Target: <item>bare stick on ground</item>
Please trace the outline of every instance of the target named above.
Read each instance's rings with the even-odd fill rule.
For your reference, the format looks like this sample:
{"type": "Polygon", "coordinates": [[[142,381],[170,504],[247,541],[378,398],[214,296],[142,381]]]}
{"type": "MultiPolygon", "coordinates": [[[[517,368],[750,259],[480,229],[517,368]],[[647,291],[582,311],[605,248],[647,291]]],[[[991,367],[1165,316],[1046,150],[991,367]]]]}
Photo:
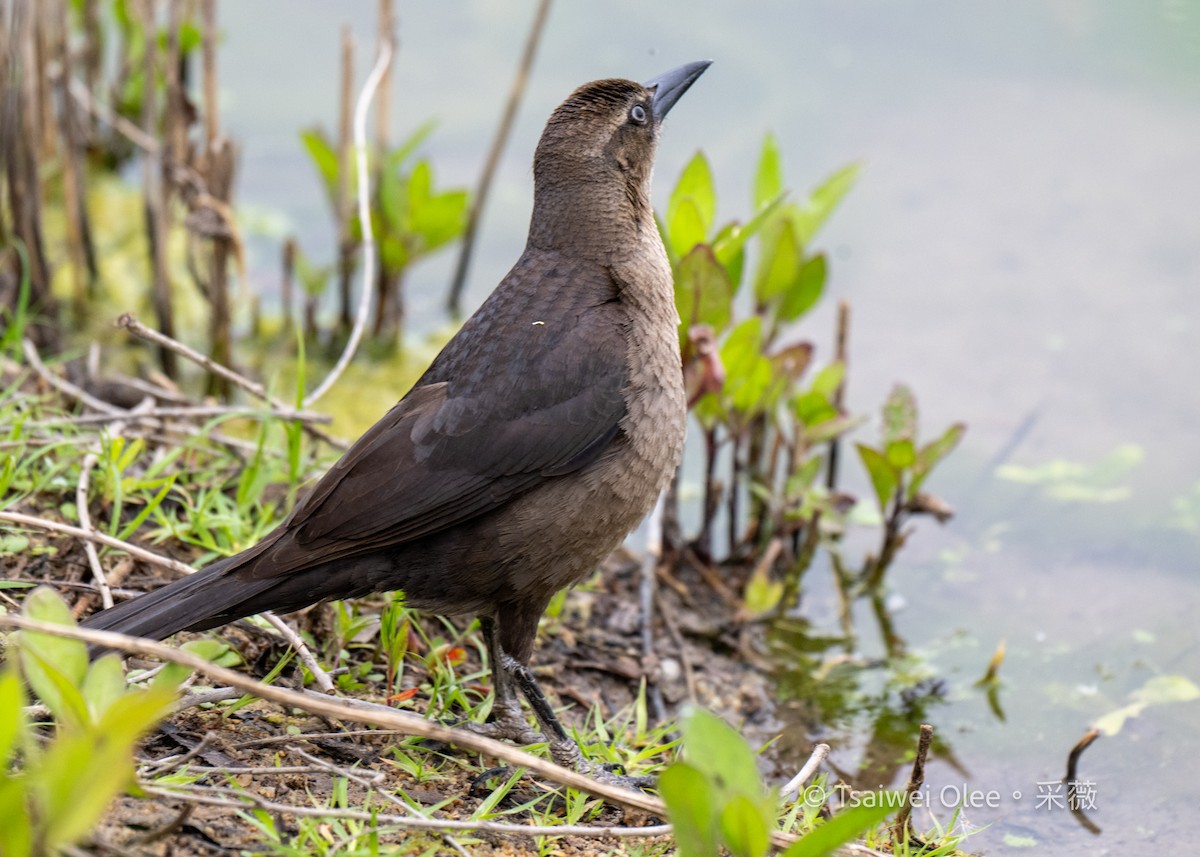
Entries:
{"type": "MultiPolygon", "coordinates": [[[[268,394],[263,386],[218,363],[180,342],[141,324],[131,313],[125,313],[117,320],[116,325],[138,337],[167,348],[196,363],[211,373],[222,377],[259,399],[266,402],[276,409],[287,419],[300,419],[303,413],[279,399],[268,394]]],[[[305,425],[305,432],[341,450],[347,449],[347,445],[310,425],[305,425]]]]}
{"type": "Polygon", "coordinates": [[[933,726],[923,723],[920,728],[920,734],[917,751],[909,781],[906,787],[904,804],[897,816],[892,829],[894,842],[900,843],[910,837],[909,824],[914,799],[924,782],[924,772],[926,760],[933,735],[933,726]]]}
{"type": "Polygon", "coordinates": [[[822,743],[815,746],[809,758],[800,770],[782,789],[780,795],[783,800],[788,800],[798,796],[804,786],[812,777],[831,752],[831,747],[827,744],[822,743]]]}

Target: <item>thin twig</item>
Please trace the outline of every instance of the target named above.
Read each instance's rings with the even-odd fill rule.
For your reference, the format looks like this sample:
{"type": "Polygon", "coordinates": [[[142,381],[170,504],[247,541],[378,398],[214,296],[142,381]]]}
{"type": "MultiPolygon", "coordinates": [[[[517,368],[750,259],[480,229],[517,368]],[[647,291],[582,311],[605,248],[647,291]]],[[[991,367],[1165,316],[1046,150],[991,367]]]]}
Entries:
{"type": "Polygon", "coordinates": [[[508,139],[521,99],[525,89],[551,4],[551,0],[540,0],[509,95],[496,135],[489,150],[469,214],[458,261],[447,301],[447,307],[452,316],[460,316],[461,297],[475,242],[477,230],[498,162],[508,139]]]}
{"type": "MultiPolygon", "coordinates": [[[[76,491],[76,509],[81,527],[86,530],[94,530],[90,517],[89,502],[90,473],[97,463],[101,447],[97,441],[85,456],[82,463],[76,491]]],[[[102,607],[106,609],[111,608],[114,604],[111,588],[100,560],[94,541],[85,539],[83,544],[93,576],[96,581],[100,594],[102,607]]],[[[124,430],[124,422],[119,420],[109,420],[109,430],[113,436],[122,434],[124,430]]],[[[143,409],[139,406],[135,411],[140,413],[143,409]]]]}
{"type": "MultiPolygon", "coordinates": [[[[269,394],[263,386],[218,363],[180,342],[142,324],[130,313],[123,313],[116,322],[116,326],[126,330],[136,336],[159,345],[177,353],[213,374],[225,379],[276,409],[285,419],[299,419],[303,411],[297,410],[281,400],[269,394]]],[[[305,425],[305,430],[314,436],[340,449],[345,449],[346,445],[310,425],[305,425]]],[[[311,403],[305,402],[304,409],[308,408],[311,403]]]]}
{"type": "Polygon", "coordinates": [[[198,743],[184,753],[157,760],[154,764],[143,767],[139,772],[141,776],[148,779],[158,777],[167,772],[181,767],[202,754],[215,739],[215,732],[207,731],[198,743]]]}
{"type": "Polygon", "coordinates": [[[342,739],[363,736],[386,737],[390,734],[402,734],[393,730],[379,729],[361,729],[357,730],[349,730],[318,732],[308,732],[295,734],[268,736],[241,742],[236,742],[229,745],[234,750],[258,747],[270,744],[281,743],[294,743],[298,741],[314,741],[320,739],[342,739]]]}
{"type": "Polygon", "coordinates": [[[186,694],[181,697],[175,708],[176,712],[189,708],[198,707],[234,699],[238,699],[246,695],[236,688],[224,687],[200,691],[193,691],[186,694]]]}
{"type": "Polygon", "coordinates": [[[127,416],[129,412],[93,396],[81,388],[64,379],[59,377],[50,371],[41,360],[36,347],[30,339],[25,338],[22,342],[25,357],[39,377],[64,394],[81,402],[93,409],[112,416],[127,416]]]}
{"type": "Polygon", "coordinates": [[[210,796],[211,787],[194,788],[178,787],[173,791],[142,782],[139,786],[145,793],[159,797],[238,809],[254,807],[276,814],[315,818],[339,818],[371,822],[409,829],[478,831],[525,836],[571,836],[584,837],[643,838],[669,835],[672,831],[671,825],[658,825],[643,827],[593,827],[577,825],[539,826],[488,821],[469,821],[402,816],[328,807],[295,806],[271,801],[249,793],[238,792],[236,798],[223,798],[210,796]]]}
{"type": "Polygon", "coordinates": [[[319,663],[305,642],[295,630],[283,619],[273,613],[264,613],[264,618],[281,633],[297,654],[303,664],[311,672],[318,687],[327,694],[332,694],[336,691],[333,682],[329,675],[319,663]]]}
{"type": "MultiPolygon", "coordinates": [[[[60,392],[109,417],[122,417],[155,428],[166,428],[157,420],[142,417],[128,410],[120,408],[93,396],[74,384],[52,373],[41,360],[36,348],[27,337],[23,342],[23,350],[30,365],[42,380],[60,392]]],[[[229,447],[253,453],[257,452],[257,446],[235,438],[231,438],[217,432],[206,432],[195,427],[185,426],[176,430],[192,437],[198,437],[206,435],[213,440],[229,447]]],[[[341,449],[348,448],[344,442],[329,438],[311,426],[306,426],[306,431],[318,436],[334,447],[341,449]]]]}
{"type": "Polygon", "coordinates": [[[187,773],[206,775],[214,774],[229,775],[249,775],[254,776],[269,775],[297,774],[302,773],[309,774],[333,770],[340,773],[335,766],[323,764],[313,764],[309,765],[281,766],[264,765],[256,766],[232,766],[190,765],[187,773]]]}
{"type": "Polygon", "coordinates": [[[358,211],[361,229],[362,269],[362,290],[354,326],[349,339],[334,368],[319,386],[303,400],[303,407],[309,408],[329,390],[344,371],[357,349],[367,322],[373,291],[374,275],[374,240],[370,217],[370,176],[368,171],[366,135],[366,114],[375,91],[391,60],[392,52],[390,43],[383,41],[375,64],[359,95],[355,110],[354,125],[354,142],[356,158],[358,190],[358,211]]]}
{"type": "Polygon", "coordinates": [[[831,749],[829,745],[822,743],[815,746],[809,758],[800,770],[782,789],[780,795],[784,801],[799,795],[801,789],[814,774],[830,753],[831,749]]]}
{"type": "Polygon", "coordinates": [[[139,559],[182,574],[190,574],[195,570],[183,563],[102,533],[93,528],[85,529],[43,518],[7,511],[0,511],[0,519],[27,526],[60,533],[81,539],[94,541],[123,551],[139,559]]]}
{"type": "MultiPolygon", "coordinates": [[[[316,412],[257,408],[241,406],[187,406],[183,407],[154,407],[137,411],[137,415],[141,420],[152,419],[226,417],[252,419],[283,419],[314,423],[331,423],[332,419],[329,415],[316,412]]],[[[91,423],[107,423],[112,421],[112,415],[83,414],[23,422],[23,428],[45,428],[63,425],[81,425],[91,423]]]]}
{"type": "Polygon", "coordinates": [[[132,122],[117,113],[106,105],[93,99],[88,87],[79,80],[71,79],[69,83],[69,90],[72,96],[86,111],[106,124],[149,155],[157,154],[160,148],[157,140],[132,122]]]}
{"type": "MultiPolygon", "coordinates": [[[[86,454],[83,460],[76,490],[76,507],[80,525],[87,530],[93,529],[88,508],[88,497],[90,474],[98,460],[97,452],[91,451],[86,454]]],[[[90,568],[99,590],[102,606],[106,609],[114,605],[113,596],[100,560],[94,541],[85,539],[83,544],[90,568]]]]}

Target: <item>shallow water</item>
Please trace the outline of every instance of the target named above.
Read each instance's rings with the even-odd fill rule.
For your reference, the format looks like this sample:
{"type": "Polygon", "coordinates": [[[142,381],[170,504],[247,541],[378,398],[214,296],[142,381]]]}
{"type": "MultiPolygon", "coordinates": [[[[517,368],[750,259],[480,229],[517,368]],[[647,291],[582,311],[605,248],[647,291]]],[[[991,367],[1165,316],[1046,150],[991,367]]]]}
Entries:
{"type": "MultiPolygon", "coordinates": [[[[1042,783],[1061,778],[1068,750],[1095,720],[1118,708],[1152,676],[1200,677],[1198,550],[1200,546],[1200,386],[1195,380],[1200,285],[1200,7],[1183,1],[1117,5],[1086,0],[995,4],[844,2],[798,4],[559,4],[553,11],[525,103],[493,190],[471,279],[468,305],[476,304],[521,250],[529,209],[531,153],[545,115],[576,84],[602,75],[646,78],[693,58],[716,62],[672,115],[660,149],[657,201],[695,148],[707,151],[717,177],[722,218],[746,215],[751,171],[764,130],[779,137],[789,183],[799,194],[849,160],[867,165],[858,185],[818,240],[832,251],[831,293],[854,304],[849,403],[858,412],[873,411],[898,379],[916,390],[928,434],[959,418],[970,424],[964,443],[928,486],[961,511],[945,529],[923,522],[890,575],[898,634],[945,680],[944,697],[923,712],[944,744],[927,774],[937,817],[947,820],[940,789],[998,794],[997,806],[966,809],[971,824],[988,825],[968,846],[984,853],[1095,854],[1163,847],[1200,833],[1194,810],[1200,789],[1182,764],[1200,756],[1196,701],[1154,704],[1084,753],[1080,774],[1095,784],[1094,833],[1041,799],[1042,783]],[[1121,447],[1127,464],[1025,484],[1012,469],[1061,461],[1093,466],[1121,447]],[[1007,642],[998,719],[974,684],[1001,639],[1007,642]]],[[[317,262],[333,258],[333,240],[322,194],[297,140],[298,128],[336,120],[337,28],[347,14],[367,57],[374,4],[260,1],[223,5],[223,97],[227,127],[243,146],[239,201],[286,221],[317,262]]],[[[432,116],[440,123],[429,145],[441,183],[473,184],[517,58],[532,4],[404,4],[391,111],[397,138],[432,116]]],[[[417,326],[436,327],[452,258],[445,255],[413,272],[410,295],[417,326]]],[[[868,742],[869,711],[842,723],[835,764],[853,771],[868,742]]],[[[836,628],[831,592],[815,569],[802,610],[820,631],[836,628]]],[[[276,279],[276,238],[252,241],[251,274],[267,287],[276,279]]],[[[832,300],[798,330],[828,355],[832,300]]],[[[863,615],[864,649],[879,651],[863,615]]]]}

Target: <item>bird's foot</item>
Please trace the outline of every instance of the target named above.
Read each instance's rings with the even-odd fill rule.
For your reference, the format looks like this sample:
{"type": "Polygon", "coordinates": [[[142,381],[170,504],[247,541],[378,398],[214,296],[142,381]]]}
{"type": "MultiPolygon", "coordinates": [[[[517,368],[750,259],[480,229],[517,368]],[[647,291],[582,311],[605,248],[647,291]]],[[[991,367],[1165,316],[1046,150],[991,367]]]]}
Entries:
{"type": "Polygon", "coordinates": [[[600,782],[637,791],[643,791],[654,786],[657,778],[649,776],[632,776],[625,774],[622,766],[613,764],[601,764],[589,761],[583,755],[579,747],[573,740],[551,741],[549,747],[551,757],[556,764],[573,770],[600,782]]]}
{"type": "Polygon", "coordinates": [[[496,704],[493,708],[491,719],[485,723],[466,723],[462,727],[477,734],[494,739],[505,739],[519,745],[527,745],[541,742],[545,740],[540,731],[530,726],[523,716],[519,703],[513,700],[511,705],[496,704]]]}

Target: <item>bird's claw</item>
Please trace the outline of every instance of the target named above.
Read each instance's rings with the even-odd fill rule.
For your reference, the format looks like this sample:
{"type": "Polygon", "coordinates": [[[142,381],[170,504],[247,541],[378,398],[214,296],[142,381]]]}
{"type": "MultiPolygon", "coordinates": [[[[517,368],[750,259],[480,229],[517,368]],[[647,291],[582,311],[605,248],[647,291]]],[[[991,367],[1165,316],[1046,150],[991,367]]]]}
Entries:
{"type": "Polygon", "coordinates": [[[551,756],[555,763],[602,783],[638,791],[643,791],[655,785],[655,778],[650,776],[632,776],[625,774],[623,766],[616,764],[598,764],[585,759],[578,745],[574,741],[552,742],[549,747],[551,756]]]}
{"type": "Polygon", "coordinates": [[[526,745],[539,743],[545,740],[541,733],[529,725],[522,715],[519,704],[511,707],[494,707],[491,720],[485,723],[465,723],[462,728],[480,735],[499,740],[508,740],[519,745],[526,745]]]}

